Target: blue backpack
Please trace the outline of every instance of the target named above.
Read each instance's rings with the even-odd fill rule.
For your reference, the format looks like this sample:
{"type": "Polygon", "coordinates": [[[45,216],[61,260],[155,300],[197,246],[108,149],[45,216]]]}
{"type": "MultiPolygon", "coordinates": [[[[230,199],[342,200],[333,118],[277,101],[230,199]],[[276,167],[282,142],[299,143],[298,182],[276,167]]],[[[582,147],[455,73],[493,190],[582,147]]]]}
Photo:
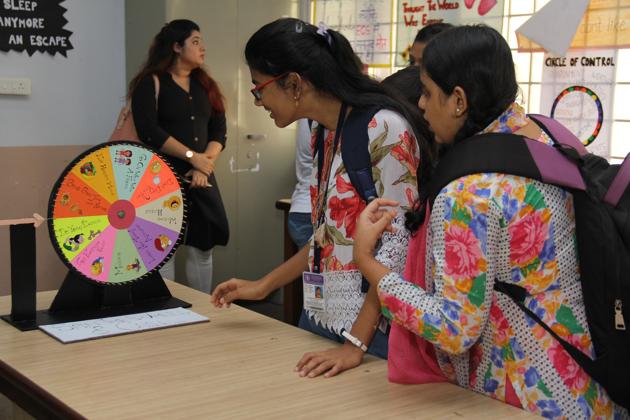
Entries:
{"type": "MultiPolygon", "coordinates": [[[[368,124],[379,109],[375,108],[368,109],[353,109],[347,117],[342,129],[342,136],[344,140],[341,144],[342,161],[351,182],[362,200],[368,203],[378,196],[372,175],[372,162],[369,150],[368,124]]],[[[323,126],[319,125],[317,130],[316,147],[317,155],[322,157],[324,145],[324,133],[323,126]]],[[[320,174],[322,170],[323,159],[318,159],[318,170],[320,174]]]]}
{"type": "MultiPolygon", "coordinates": [[[[378,197],[375,184],[372,175],[372,159],[369,149],[368,125],[378,110],[378,108],[370,108],[368,109],[352,109],[346,119],[342,129],[341,155],[344,166],[351,182],[361,199],[367,203],[378,197]]],[[[324,127],[320,124],[317,129],[316,146],[316,154],[322,157],[324,153],[324,127]]],[[[361,292],[367,293],[370,285],[364,277],[361,286],[361,292]]],[[[323,159],[318,159],[318,173],[322,174],[323,159]]],[[[318,247],[315,247],[315,260],[318,265],[320,251],[318,247]]]]}
{"type": "Polygon", "coordinates": [[[596,355],[594,361],[560,337],[526,305],[527,290],[518,286],[495,281],[495,290],[508,296],[532,319],[552,335],[587,373],[606,389],[612,400],[623,407],[630,408],[630,331],[630,275],[630,154],[621,165],[611,165],[604,158],[591,154],[571,132],[555,120],[541,115],[529,115],[553,140],[554,147],[514,134],[491,133],[474,136],[456,144],[441,158],[430,184],[429,199],[431,205],[440,190],[453,180],[469,174],[496,172],[521,176],[562,187],[573,194],[576,222],[576,232],[583,296],[587,319],[596,355]]]}

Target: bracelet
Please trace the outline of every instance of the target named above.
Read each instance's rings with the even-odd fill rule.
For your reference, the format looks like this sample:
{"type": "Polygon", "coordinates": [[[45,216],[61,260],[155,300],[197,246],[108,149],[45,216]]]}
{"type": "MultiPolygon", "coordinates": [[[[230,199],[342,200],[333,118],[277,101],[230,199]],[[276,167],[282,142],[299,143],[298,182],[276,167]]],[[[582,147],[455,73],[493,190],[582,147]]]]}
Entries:
{"type": "Polygon", "coordinates": [[[354,345],[360,349],[365,353],[368,349],[366,345],[360,340],[345,330],[341,330],[341,335],[354,345]]]}

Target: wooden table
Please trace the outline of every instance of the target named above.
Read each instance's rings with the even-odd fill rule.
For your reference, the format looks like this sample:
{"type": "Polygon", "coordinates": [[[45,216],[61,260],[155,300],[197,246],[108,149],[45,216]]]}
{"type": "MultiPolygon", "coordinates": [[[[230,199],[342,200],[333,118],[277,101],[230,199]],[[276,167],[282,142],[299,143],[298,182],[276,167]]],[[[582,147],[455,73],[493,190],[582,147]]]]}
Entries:
{"type": "MultiPolygon", "coordinates": [[[[302,379],[292,370],[303,352],[331,347],[331,342],[286,324],[236,306],[221,310],[211,307],[207,295],[171,282],[167,282],[174,296],[193,303],[192,310],[210,318],[211,322],[64,345],[40,331],[21,332],[4,322],[0,322],[0,391],[37,418],[135,419],[220,418],[401,418],[481,418],[485,419],[530,418],[528,413],[450,384],[400,385],[387,382],[385,361],[368,356],[360,367],[333,378],[302,379]]],[[[38,308],[47,308],[55,292],[38,293],[38,308]]],[[[9,297],[1,297],[0,312],[8,313],[9,297]]]]}

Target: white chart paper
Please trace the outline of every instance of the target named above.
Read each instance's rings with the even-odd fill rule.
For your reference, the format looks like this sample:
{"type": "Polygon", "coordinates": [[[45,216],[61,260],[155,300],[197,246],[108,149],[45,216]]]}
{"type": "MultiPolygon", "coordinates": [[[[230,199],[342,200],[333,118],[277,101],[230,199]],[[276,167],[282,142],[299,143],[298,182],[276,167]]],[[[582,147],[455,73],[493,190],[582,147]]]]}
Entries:
{"type": "Polygon", "coordinates": [[[203,322],[209,322],[208,318],[183,308],[174,308],[149,312],[104,318],[39,326],[39,328],[63,343],[68,343],[144,331],[203,322]]]}

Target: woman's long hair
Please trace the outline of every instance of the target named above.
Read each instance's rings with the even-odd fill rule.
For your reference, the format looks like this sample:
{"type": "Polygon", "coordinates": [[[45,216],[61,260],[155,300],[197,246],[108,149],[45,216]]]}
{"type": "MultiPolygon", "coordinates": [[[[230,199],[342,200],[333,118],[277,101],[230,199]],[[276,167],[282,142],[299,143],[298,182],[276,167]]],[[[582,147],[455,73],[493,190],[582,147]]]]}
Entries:
{"type": "MultiPolygon", "coordinates": [[[[427,74],[446,95],[450,95],[458,85],[466,94],[468,105],[465,122],[456,135],[455,142],[468,138],[480,132],[503,113],[516,99],[518,90],[513,59],[508,43],[496,30],[484,25],[465,25],[449,29],[437,35],[429,41],[424,50],[421,70],[427,74]]],[[[416,211],[407,213],[407,226],[418,226],[424,221],[427,196],[421,189],[419,202],[416,211]]]]}
{"type": "Polygon", "coordinates": [[[331,29],[317,31],[318,27],[295,18],[282,18],[265,25],[252,35],[245,48],[245,57],[250,68],[267,75],[276,76],[293,71],[310,82],[317,91],[334,97],[356,109],[376,108],[393,110],[402,115],[412,126],[419,145],[421,162],[422,166],[431,167],[432,154],[424,134],[414,123],[414,110],[398,93],[384,87],[377,81],[362,72],[362,65],[347,39],[340,33],[331,29]]]}
{"type": "MultiPolygon", "coordinates": [[[[189,38],[193,31],[200,31],[199,26],[194,21],[183,19],[178,19],[170,22],[163,26],[161,30],[154,38],[148,53],[148,58],[135,77],[131,80],[128,90],[128,98],[130,98],[138,85],[146,76],[155,74],[156,75],[165,74],[174,64],[178,56],[173,49],[173,45],[177,44],[183,47],[186,39],[189,38]]],[[[209,100],[214,111],[220,113],[224,113],[225,109],[224,98],[216,82],[212,79],[204,68],[200,67],[195,69],[191,73],[191,77],[196,79],[202,86],[207,93],[209,100]]]]}

